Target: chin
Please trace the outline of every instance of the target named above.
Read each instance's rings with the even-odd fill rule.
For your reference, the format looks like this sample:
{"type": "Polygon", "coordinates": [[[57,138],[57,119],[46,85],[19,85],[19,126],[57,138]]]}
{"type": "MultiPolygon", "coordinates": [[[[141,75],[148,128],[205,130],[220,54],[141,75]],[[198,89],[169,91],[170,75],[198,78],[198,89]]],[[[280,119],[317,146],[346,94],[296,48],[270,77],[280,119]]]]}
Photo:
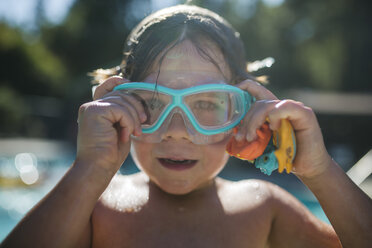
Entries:
{"type": "Polygon", "coordinates": [[[162,189],[165,193],[172,195],[177,195],[179,196],[186,195],[192,192],[192,189],[191,191],[189,190],[178,190],[174,189],[170,190],[162,189]]]}
{"type": "Polygon", "coordinates": [[[153,181],[157,186],[159,188],[164,192],[173,195],[186,195],[204,188],[206,188],[212,184],[213,179],[206,181],[201,182],[178,179],[179,180],[175,180],[159,181],[155,182],[153,181]]]}
{"type": "Polygon", "coordinates": [[[156,185],[163,191],[169,194],[176,195],[185,195],[190,193],[198,188],[197,186],[192,184],[192,183],[185,180],[173,180],[175,181],[167,182],[168,183],[155,182],[156,185]]]}

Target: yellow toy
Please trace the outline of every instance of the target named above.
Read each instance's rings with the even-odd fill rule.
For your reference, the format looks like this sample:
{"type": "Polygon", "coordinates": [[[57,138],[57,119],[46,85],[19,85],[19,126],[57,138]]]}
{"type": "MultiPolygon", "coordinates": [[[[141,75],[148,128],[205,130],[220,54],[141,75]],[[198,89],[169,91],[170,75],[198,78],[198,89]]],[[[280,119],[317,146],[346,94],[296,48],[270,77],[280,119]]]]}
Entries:
{"type": "Polygon", "coordinates": [[[285,119],[281,119],[281,125],[278,131],[273,131],[273,140],[274,144],[277,148],[274,153],[278,161],[278,170],[281,174],[285,168],[287,173],[290,173],[292,169],[292,165],[296,152],[296,141],[293,129],[289,121],[285,119]]]}

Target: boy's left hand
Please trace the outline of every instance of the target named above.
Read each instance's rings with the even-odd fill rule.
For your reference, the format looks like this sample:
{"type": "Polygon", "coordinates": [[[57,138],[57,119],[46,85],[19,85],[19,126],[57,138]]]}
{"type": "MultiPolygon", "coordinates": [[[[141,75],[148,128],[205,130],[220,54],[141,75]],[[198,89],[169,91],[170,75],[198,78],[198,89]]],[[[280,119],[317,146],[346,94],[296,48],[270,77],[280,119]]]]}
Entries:
{"type": "Polygon", "coordinates": [[[278,130],[281,119],[286,119],[290,121],[295,132],[297,149],[295,158],[293,162],[293,172],[300,177],[312,178],[324,172],[327,168],[331,159],[326,150],[320,128],[315,115],[311,108],[304,106],[303,103],[291,100],[280,100],[262,85],[251,80],[246,80],[235,86],[243,90],[247,91],[256,98],[256,101],[246,115],[241,124],[235,138],[238,140],[246,139],[250,142],[256,139],[256,130],[261,127],[268,117],[270,124],[270,130],[278,130]]]}

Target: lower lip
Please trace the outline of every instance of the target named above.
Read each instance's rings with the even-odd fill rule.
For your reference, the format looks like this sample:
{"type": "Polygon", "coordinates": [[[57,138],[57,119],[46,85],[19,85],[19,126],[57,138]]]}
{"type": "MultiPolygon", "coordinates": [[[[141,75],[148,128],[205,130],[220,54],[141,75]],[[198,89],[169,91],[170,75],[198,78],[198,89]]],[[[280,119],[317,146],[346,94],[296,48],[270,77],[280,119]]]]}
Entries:
{"type": "Polygon", "coordinates": [[[160,159],[158,159],[158,160],[162,166],[168,169],[169,169],[177,171],[181,171],[189,169],[195,166],[197,162],[197,161],[191,163],[185,164],[179,164],[169,163],[164,160],[160,159]]]}

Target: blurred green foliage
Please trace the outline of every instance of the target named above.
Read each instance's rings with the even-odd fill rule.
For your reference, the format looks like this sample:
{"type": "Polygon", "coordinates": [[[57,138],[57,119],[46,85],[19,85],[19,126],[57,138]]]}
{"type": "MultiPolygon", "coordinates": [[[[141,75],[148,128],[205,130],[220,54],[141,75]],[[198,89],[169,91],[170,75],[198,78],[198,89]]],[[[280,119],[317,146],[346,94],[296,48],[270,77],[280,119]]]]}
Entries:
{"type": "MultiPolygon", "coordinates": [[[[90,100],[90,84],[86,73],[100,67],[106,68],[119,64],[124,41],[131,28],[156,7],[161,5],[161,0],[76,0],[64,21],[54,26],[43,18],[42,8],[37,9],[37,19],[38,31],[31,33],[0,22],[0,136],[24,136],[74,139],[76,130],[76,119],[78,106],[82,103],[90,100]],[[39,112],[40,104],[49,107],[39,112]],[[49,97],[35,102],[38,97],[49,97]]],[[[371,16],[368,11],[370,4],[367,0],[354,1],[350,0],[314,0],[310,1],[288,0],[278,5],[268,5],[270,1],[250,0],[196,0],[194,4],[211,9],[225,17],[239,31],[247,49],[247,61],[259,60],[270,56],[275,58],[276,62],[271,69],[264,69],[257,73],[268,75],[270,79],[270,87],[278,91],[290,88],[306,88],[331,91],[344,91],[371,92],[372,88],[369,78],[369,72],[372,68],[370,57],[372,38],[370,30],[371,16]]]]}

